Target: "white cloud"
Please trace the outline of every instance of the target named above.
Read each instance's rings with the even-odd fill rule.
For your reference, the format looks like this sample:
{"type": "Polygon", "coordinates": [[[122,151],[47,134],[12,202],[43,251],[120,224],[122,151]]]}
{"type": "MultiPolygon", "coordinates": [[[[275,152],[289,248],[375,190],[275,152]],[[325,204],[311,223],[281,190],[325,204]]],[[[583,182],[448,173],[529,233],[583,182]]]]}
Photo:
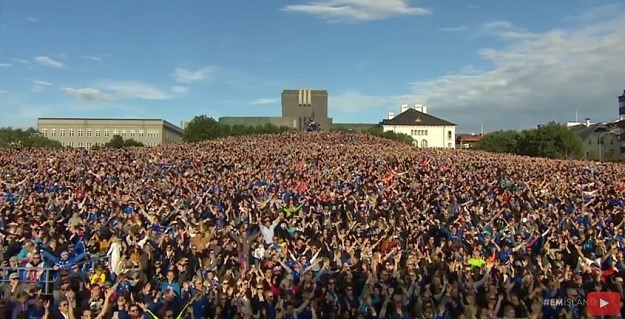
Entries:
{"type": "Polygon", "coordinates": [[[171,91],[179,94],[186,94],[189,92],[190,88],[186,86],[173,86],[169,89],[171,89],[171,91]]]}
{"type": "Polygon", "coordinates": [[[95,102],[114,100],[129,100],[133,99],[148,100],[163,100],[172,98],[173,96],[167,92],[153,86],[139,82],[108,82],[110,83],[105,83],[99,88],[88,87],[80,88],[65,87],[60,90],[66,93],[73,95],[84,101],[95,102]]]}
{"type": "Polygon", "coordinates": [[[280,102],[280,99],[272,98],[260,98],[250,102],[250,104],[255,105],[269,105],[276,104],[280,102]]]}
{"type": "Polygon", "coordinates": [[[106,58],[110,55],[107,54],[104,54],[100,55],[95,55],[87,56],[83,56],[83,58],[89,60],[99,63],[103,63],[105,59],[106,58]]]}
{"type": "Polygon", "coordinates": [[[319,0],[309,2],[305,4],[287,5],[282,10],[287,12],[302,13],[318,16],[330,22],[370,21],[386,19],[395,16],[405,15],[422,16],[431,14],[431,10],[420,7],[411,6],[409,0],[319,0]]]}
{"type": "Polygon", "coordinates": [[[51,58],[47,56],[38,56],[34,58],[34,61],[44,66],[56,68],[62,68],[65,66],[62,62],[54,60],[51,58]]]}
{"type": "Polygon", "coordinates": [[[175,81],[181,83],[207,82],[210,82],[214,81],[217,68],[213,66],[207,66],[209,67],[204,67],[197,70],[192,70],[184,68],[176,68],[174,75],[175,81]]]}
{"type": "Polygon", "coordinates": [[[468,29],[468,27],[463,25],[462,26],[448,27],[443,27],[439,29],[440,31],[447,32],[456,32],[467,31],[468,29]]]}
{"type": "Polygon", "coordinates": [[[112,100],[112,96],[104,93],[97,89],[88,87],[86,88],[80,88],[62,87],[61,91],[74,96],[83,101],[92,102],[100,102],[112,100]]]}
{"type": "Polygon", "coordinates": [[[504,48],[484,48],[477,53],[492,66],[488,69],[464,71],[430,80],[414,83],[413,100],[430,105],[429,112],[465,126],[465,130],[476,130],[482,122],[488,129],[533,127],[538,124],[552,120],[565,121],[573,119],[576,111],[584,117],[607,121],[616,118],[618,114],[617,96],[625,89],[625,44],[621,30],[625,30],[625,10],[617,10],[609,17],[601,10],[601,19],[595,19],[576,29],[555,29],[543,32],[530,32],[504,21],[485,24],[482,30],[504,41],[504,48]]]}
{"type": "Polygon", "coordinates": [[[27,20],[31,22],[36,23],[40,22],[40,19],[30,16],[26,18],[27,20]]]}
{"type": "Polygon", "coordinates": [[[33,79],[33,84],[37,85],[46,86],[51,86],[52,84],[52,83],[44,81],[34,80],[33,79]]]}
{"type": "Polygon", "coordinates": [[[0,90],[0,95],[7,94],[8,92],[8,91],[1,89],[0,90]]]}
{"type": "Polygon", "coordinates": [[[46,89],[47,87],[52,86],[52,83],[44,81],[34,80],[33,81],[33,91],[38,92],[40,92],[46,89]]]}
{"type": "Polygon", "coordinates": [[[328,104],[331,105],[332,111],[338,111],[343,114],[356,114],[364,111],[379,110],[380,112],[379,116],[385,116],[385,112],[395,108],[399,108],[400,104],[409,102],[414,98],[411,96],[393,96],[369,95],[356,91],[348,91],[333,95],[329,95],[328,100],[328,104]]]}
{"type": "Polygon", "coordinates": [[[0,63],[0,67],[3,68],[7,68],[12,66],[12,64],[8,63],[0,63]]]}

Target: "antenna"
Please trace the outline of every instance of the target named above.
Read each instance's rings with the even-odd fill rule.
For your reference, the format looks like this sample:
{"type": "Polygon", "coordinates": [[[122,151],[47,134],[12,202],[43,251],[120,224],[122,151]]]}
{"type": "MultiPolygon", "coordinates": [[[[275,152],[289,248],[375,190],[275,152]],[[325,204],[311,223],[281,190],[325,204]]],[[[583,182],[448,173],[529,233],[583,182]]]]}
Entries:
{"type": "Polygon", "coordinates": [[[481,135],[484,135],[484,126],[482,122],[481,127],[481,135]]]}
{"type": "Polygon", "coordinates": [[[575,116],[575,122],[578,123],[579,123],[578,112],[576,109],[575,116]]]}

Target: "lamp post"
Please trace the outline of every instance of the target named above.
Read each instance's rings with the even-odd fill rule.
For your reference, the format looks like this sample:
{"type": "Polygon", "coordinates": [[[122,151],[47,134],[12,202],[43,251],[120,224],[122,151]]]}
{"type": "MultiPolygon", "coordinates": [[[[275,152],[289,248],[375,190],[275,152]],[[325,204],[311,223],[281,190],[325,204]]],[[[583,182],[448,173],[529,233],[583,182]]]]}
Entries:
{"type": "Polygon", "coordinates": [[[612,132],[603,132],[598,136],[599,152],[599,161],[602,162],[603,160],[603,146],[605,143],[604,139],[603,141],[603,136],[612,132]]]}

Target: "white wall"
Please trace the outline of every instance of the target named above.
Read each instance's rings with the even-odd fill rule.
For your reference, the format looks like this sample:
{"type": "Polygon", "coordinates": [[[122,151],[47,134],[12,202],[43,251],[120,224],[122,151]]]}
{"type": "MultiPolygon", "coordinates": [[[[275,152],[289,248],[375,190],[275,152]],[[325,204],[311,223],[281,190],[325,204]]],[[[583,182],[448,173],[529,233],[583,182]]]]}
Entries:
{"type": "Polygon", "coordinates": [[[427,147],[434,148],[455,148],[455,144],[456,126],[418,126],[396,125],[383,125],[383,132],[392,131],[396,133],[401,133],[409,135],[417,142],[419,147],[421,147],[423,139],[427,141],[427,147]]]}

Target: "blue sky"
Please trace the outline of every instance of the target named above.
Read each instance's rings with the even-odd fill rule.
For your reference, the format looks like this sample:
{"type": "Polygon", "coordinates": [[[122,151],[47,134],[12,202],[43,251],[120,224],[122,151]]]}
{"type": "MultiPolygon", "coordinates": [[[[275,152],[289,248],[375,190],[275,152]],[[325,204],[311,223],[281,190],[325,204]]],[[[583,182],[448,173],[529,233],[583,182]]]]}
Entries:
{"type": "Polygon", "coordinates": [[[327,89],[330,95],[330,114],[336,122],[377,122],[404,103],[428,105],[429,113],[457,123],[461,132],[478,131],[483,123],[486,130],[532,127],[547,120],[572,121],[576,115],[606,122],[617,117],[617,97],[625,88],[625,7],[621,1],[595,0],[413,0],[361,0],[171,1],[153,0],[117,1],[67,1],[0,0],[0,126],[34,126],[37,117],[139,117],[162,118],[174,123],[201,114],[212,116],[279,116],[281,90],[302,88],[327,89]]]}

